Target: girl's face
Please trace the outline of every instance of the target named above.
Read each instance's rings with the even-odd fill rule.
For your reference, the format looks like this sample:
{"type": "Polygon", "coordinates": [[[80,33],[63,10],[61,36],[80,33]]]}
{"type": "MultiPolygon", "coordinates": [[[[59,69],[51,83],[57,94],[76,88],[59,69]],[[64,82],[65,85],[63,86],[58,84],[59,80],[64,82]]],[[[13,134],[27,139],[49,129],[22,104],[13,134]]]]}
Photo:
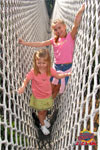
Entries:
{"type": "Polygon", "coordinates": [[[61,23],[57,23],[53,29],[54,30],[54,34],[60,37],[65,37],[66,35],[66,25],[61,23]]]}
{"type": "Polygon", "coordinates": [[[44,58],[40,58],[36,60],[36,64],[40,71],[40,68],[42,70],[46,70],[47,69],[48,63],[44,58]]]}

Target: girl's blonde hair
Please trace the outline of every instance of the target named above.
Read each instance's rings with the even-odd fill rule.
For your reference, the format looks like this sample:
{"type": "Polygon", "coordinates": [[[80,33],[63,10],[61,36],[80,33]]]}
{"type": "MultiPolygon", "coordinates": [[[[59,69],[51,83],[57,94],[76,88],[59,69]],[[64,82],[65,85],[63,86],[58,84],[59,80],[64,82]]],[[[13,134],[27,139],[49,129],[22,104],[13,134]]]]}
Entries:
{"type": "MultiPolygon", "coordinates": [[[[60,23],[61,24],[66,25],[64,21],[61,19],[57,19],[53,21],[51,25],[52,30],[54,30],[54,29],[56,25],[56,24],[60,23]]],[[[59,36],[55,35],[55,43],[57,43],[59,38],[59,36]]]]}
{"type": "Polygon", "coordinates": [[[46,49],[41,49],[37,51],[36,51],[34,55],[34,60],[32,61],[34,61],[33,65],[34,67],[34,71],[35,75],[38,75],[40,73],[37,65],[36,64],[36,60],[38,60],[42,58],[47,62],[47,68],[46,73],[48,76],[52,74],[50,73],[51,63],[51,58],[48,50],[46,49]]]}

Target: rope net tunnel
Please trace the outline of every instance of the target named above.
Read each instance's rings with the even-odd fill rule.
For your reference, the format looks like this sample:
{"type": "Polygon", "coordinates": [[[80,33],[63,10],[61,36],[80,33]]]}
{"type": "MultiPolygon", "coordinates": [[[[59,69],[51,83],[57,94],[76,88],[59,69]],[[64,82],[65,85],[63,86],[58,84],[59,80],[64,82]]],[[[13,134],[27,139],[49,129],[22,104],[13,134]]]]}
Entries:
{"type": "MultiPolygon", "coordinates": [[[[21,84],[26,73],[29,71],[33,64],[33,53],[39,48],[33,48],[22,46],[18,44],[18,40],[20,37],[27,41],[41,41],[49,39],[51,35],[50,32],[50,22],[47,11],[46,7],[45,0],[0,0],[0,150],[68,150],[100,150],[100,0],[85,0],[80,2],[80,0],[56,0],[53,12],[52,19],[60,18],[65,20],[67,26],[67,30],[70,31],[72,27],[74,21],[75,15],[84,1],[85,5],[85,11],[83,15],[76,39],[74,53],[72,70],[72,74],[64,92],[64,93],[56,98],[53,110],[50,112],[49,116],[54,119],[51,132],[51,136],[46,138],[40,134],[37,128],[35,127],[32,115],[33,110],[29,107],[29,103],[31,92],[30,83],[23,94],[18,96],[17,89],[21,84]],[[84,131],[84,128],[94,134],[94,139],[97,145],[75,145],[76,140],[77,141],[81,131],[84,131]],[[52,117],[56,114],[55,118],[52,117]]],[[[49,51],[52,48],[48,47],[49,51]]]]}

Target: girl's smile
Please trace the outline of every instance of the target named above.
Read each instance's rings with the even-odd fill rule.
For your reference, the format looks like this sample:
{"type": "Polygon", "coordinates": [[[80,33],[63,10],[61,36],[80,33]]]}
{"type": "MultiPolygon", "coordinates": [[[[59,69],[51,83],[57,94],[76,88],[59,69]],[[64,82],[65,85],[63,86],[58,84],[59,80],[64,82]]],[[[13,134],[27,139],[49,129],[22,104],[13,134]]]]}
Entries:
{"type": "Polygon", "coordinates": [[[54,34],[60,37],[61,37],[61,38],[66,36],[66,25],[65,24],[57,23],[54,28],[54,34]]]}
{"type": "Polygon", "coordinates": [[[41,58],[36,60],[36,64],[39,69],[40,72],[42,73],[46,72],[47,66],[48,64],[46,60],[43,59],[45,58],[41,58]]]}

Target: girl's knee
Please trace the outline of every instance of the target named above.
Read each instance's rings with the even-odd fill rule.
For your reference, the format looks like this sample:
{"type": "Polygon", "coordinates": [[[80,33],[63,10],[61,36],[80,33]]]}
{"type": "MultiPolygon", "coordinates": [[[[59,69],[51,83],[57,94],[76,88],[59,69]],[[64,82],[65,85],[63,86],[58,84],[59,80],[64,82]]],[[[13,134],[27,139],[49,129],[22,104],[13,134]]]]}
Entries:
{"type": "Polygon", "coordinates": [[[39,111],[38,113],[39,115],[43,115],[47,112],[45,111],[39,111]]]}
{"type": "Polygon", "coordinates": [[[56,85],[54,89],[55,91],[59,91],[61,85],[59,84],[57,85],[56,85]]]}

